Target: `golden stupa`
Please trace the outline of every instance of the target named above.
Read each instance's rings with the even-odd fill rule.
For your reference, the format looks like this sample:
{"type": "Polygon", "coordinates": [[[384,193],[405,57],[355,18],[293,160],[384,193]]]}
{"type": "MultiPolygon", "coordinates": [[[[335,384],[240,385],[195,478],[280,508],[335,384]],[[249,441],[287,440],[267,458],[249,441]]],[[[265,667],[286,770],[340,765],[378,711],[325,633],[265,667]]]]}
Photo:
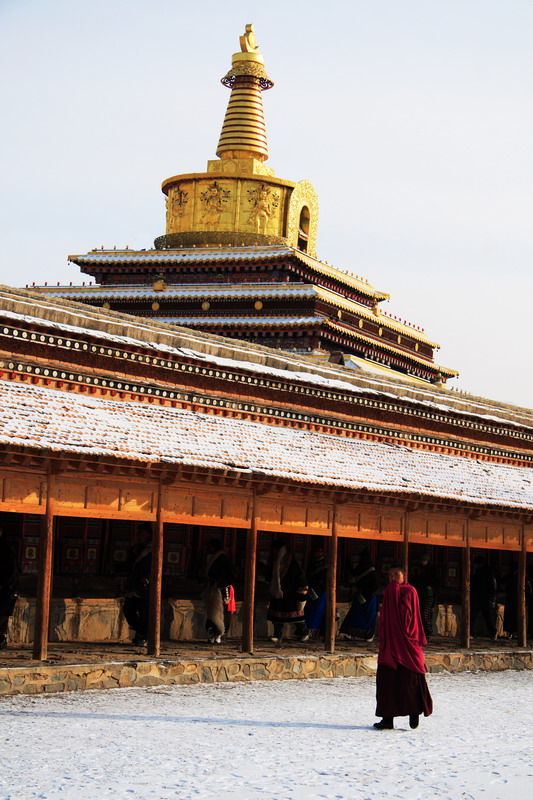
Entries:
{"type": "Polygon", "coordinates": [[[218,159],[208,161],[206,172],[177,175],[164,181],[161,188],[167,197],[166,235],[157,239],[157,246],[167,248],[213,245],[235,246],[250,245],[289,245],[315,257],[318,216],[318,200],[313,186],[306,180],[297,183],[276,178],[273,170],[265,165],[268,152],[262,97],[262,92],[274,86],[264,69],[264,60],[256,43],[253,25],[248,24],[240,40],[241,50],[233,55],[231,68],[222,80],[222,84],[232,89],[216,153],[218,159]]]}

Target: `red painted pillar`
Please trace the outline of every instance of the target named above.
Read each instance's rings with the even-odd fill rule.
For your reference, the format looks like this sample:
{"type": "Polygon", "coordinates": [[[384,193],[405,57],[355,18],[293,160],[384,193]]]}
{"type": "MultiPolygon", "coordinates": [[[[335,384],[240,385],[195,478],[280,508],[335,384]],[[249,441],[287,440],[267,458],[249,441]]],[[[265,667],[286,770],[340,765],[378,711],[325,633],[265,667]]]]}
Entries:
{"type": "Polygon", "coordinates": [[[160,656],[162,588],[163,551],[164,545],[164,531],[162,494],[163,490],[159,483],[158,493],[156,519],[155,529],[152,540],[152,554],[150,588],[149,621],[147,650],[148,654],[156,657],[160,656]]]}
{"type": "Polygon", "coordinates": [[[49,470],[47,480],[46,511],[41,521],[39,567],[35,616],[33,659],[44,661],[47,657],[48,635],[50,618],[53,563],[53,536],[54,520],[52,495],[54,482],[49,470]]]}
{"type": "Polygon", "coordinates": [[[245,576],[243,610],[243,622],[242,651],[252,654],[254,651],[254,620],[255,598],[256,565],[257,551],[257,502],[256,493],[254,490],[252,498],[250,529],[247,537],[245,563],[245,576]]]}
{"type": "Polygon", "coordinates": [[[325,650],[331,653],[335,652],[336,626],[336,600],[337,578],[338,536],[337,504],[335,503],[333,507],[332,532],[329,542],[328,555],[327,587],[326,600],[326,625],[325,650]]]}

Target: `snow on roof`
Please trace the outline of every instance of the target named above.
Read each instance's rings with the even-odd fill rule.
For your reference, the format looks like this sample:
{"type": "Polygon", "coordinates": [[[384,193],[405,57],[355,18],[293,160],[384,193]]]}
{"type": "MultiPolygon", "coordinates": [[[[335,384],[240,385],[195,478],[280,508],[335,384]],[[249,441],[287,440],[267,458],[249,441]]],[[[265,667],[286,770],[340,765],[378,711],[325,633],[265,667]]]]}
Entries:
{"type": "MultiPolygon", "coordinates": [[[[133,285],[103,285],[46,287],[46,292],[56,297],[62,297],[73,300],[82,299],[107,299],[170,298],[188,299],[209,298],[220,298],[225,299],[265,297],[280,298],[313,298],[318,292],[317,288],[309,284],[287,283],[254,283],[250,282],[243,284],[202,284],[168,285],[162,290],[155,290],[152,284],[140,286],[133,285]]],[[[354,305],[359,308],[360,304],[353,301],[354,305]]]]}
{"type": "Polygon", "coordinates": [[[225,347],[241,357],[221,356],[195,348],[205,346],[207,333],[185,328],[188,346],[174,346],[162,342],[152,341],[149,337],[163,334],[173,341],[183,337],[179,329],[168,328],[156,320],[120,315],[119,319],[125,329],[132,329],[148,336],[144,339],[114,333],[98,327],[86,327],[89,323],[117,325],[117,314],[106,315],[102,310],[80,308],[76,306],[66,309],[62,306],[59,310],[70,315],[76,325],[54,321],[44,316],[35,316],[41,310],[46,312],[54,309],[53,303],[45,301],[41,303],[30,293],[29,298],[18,299],[19,306],[25,304],[32,313],[23,314],[0,307],[0,318],[41,326],[68,333],[87,336],[170,355],[192,358],[227,369],[240,369],[284,381],[297,381],[326,390],[368,395],[396,402],[400,401],[436,412],[449,413],[512,427],[533,428],[533,413],[520,409],[512,409],[521,419],[511,419],[498,416],[499,407],[488,400],[441,392],[437,389],[421,384],[411,387],[399,379],[357,374],[330,364],[312,364],[289,352],[255,348],[247,343],[230,341],[224,346],[219,339],[216,343],[220,350],[225,347]],[[267,359],[283,362],[284,367],[275,367],[265,363],[267,359]]]}
{"type": "Polygon", "coordinates": [[[295,254],[293,248],[284,246],[262,247],[258,246],[248,247],[222,247],[206,246],[195,248],[179,248],[167,250],[155,250],[151,249],[138,251],[128,250],[97,250],[84,254],[69,255],[69,260],[77,262],[100,264],[99,263],[133,264],[151,262],[160,264],[171,263],[203,263],[209,261],[225,261],[229,262],[240,261],[262,260],[274,258],[287,257],[295,254]]]}
{"type": "Polygon", "coordinates": [[[244,471],[258,477],[275,477],[303,483],[373,491],[418,494],[478,504],[533,509],[533,470],[417,450],[402,446],[372,442],[203,414],[187,410],[94,398],[0,380],[0,443],[6,446],[25,446],[35,449],[150,462],[244,471]]]}
{"type": "Polygon", "coordinates": [[[144,250],[140,251],[120,250],[96,250],[85,254],[69,255],[69,260],[79,265],[118,264],[144,264],[148,263],[157,265],[174,264],[190,264],[250,262],[258,262],[276,259],[280,260],[292,257],[305,264],[314,270],[352,287],[366,295],[380,299],[389,299],[389,294],[375,289],[368,281],[359,278],[348,271],[341,270],[301,251],[297,247],[279,246],[219,247],[209,246],[194,248],[180,248],[165,250],[144,250]]]}
{"type": "MultiPolygon", "coordinates": [[[[376,322],[377,318],[370,307],[330,289],[315,285],[288,282],[279,283],[274,281],[266,283],[262,282],[251,282],[235,284],[219,283],[182,284],[176,285],[168,284],[165,289],[154,289],[153,284],[141,285],[120,284],[76,286],[40,286],[31,288],[56,297],[77,301],[107,301],[120,300],[124,301],[161,299],[190,300],[198,299],[235,300],[254,298],[285,300],[320,298],[326,302],[356,313],[376,322]]],[[[432,341],[420,328],[394,318],[383,311],[379,318],[379,324],[435,347],[440,347],[437,343],[432,341]]]]}
{"type": "Polygon", "coordinates": [[[235,315],[213,316],[200,315],[182,316],[175,315],[175,317],[171,316],[160,317],[161,321],[172,324],[183,325],[227,326],[268,327],[306,326],[313,325],[319,326],[327,320],[323,315],[309,316],[243,316],[235,315]]]}

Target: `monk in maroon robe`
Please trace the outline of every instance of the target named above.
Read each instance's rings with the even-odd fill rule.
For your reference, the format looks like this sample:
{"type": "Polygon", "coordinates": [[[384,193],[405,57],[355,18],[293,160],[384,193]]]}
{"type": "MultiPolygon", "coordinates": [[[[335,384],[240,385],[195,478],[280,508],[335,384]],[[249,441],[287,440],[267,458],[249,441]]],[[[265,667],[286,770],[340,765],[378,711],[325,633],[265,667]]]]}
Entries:
{"type": "Polygon", "coordinates": [[[380,617],[378,665],[376,680],[376,694],[377,700],[376,715],[383,718],[373,726],[378,729],[393,729],[395,716],[409,716],[410,728],[418,727],[420,715],[429,716],[432,712],[432,702],[425,676],[426,670],[422,648],[426,643],[426,638],[421,617],[418,595],[415,589],[405,581],[405,571],[401,565],[393,565],[389,571],[389,583],[384,592],[380,617]]]}

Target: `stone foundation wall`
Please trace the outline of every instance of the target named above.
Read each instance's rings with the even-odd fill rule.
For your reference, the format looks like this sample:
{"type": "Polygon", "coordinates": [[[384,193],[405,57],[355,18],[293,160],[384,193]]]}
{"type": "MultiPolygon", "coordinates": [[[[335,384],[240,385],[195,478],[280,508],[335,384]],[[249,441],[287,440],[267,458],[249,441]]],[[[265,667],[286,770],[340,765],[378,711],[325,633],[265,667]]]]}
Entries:
{"type": "MultiPolygon", "coordinates": [[[[49,641],[94,642],[114,642],[127,641],[131,635],[122,613],[122,598],[102,599],[62,599],[54,598],[52,604],[49,641]]],[[[164,640],[184,641],[205,638],[205,614],[203,601],[170,599],[163,602],[162,613],[162,636],[164,640]]],[[[8,636],[11,643],[18,644],[31,643],[33,639],[35,599],[19,598],[9,625],[8,636]]],[[[434,613],[434,632],[440,636],[455,637],[460,633],[461,606],[438,605],[434,613]]],[[[266,619],[267,609],[265,604],[257,604],[255,614],[255,633],[260,639],[272,634],[266,619]]],[[[242,633],[242,604],[237,603],[237,613],[233,615],[229,635],[233,637],[240,637],[242,633]]],[[[348,610],[349,604],[338,604],[339,626],[348,610]]],[[[498,631],[502,632],[503,605],[498,609],[498,631]]],[[[474,633],[486,633],[483,629],[483,621],[479,619],[474,633]]],[[[287,626],[286,635],[289,639],[292,632],[291,626],[287,626]]]]}
{"type": "MultiPolygon", "coordinates": [[[[104,663],[97,665],[39,666],[6,668],[0,669],[0,695],[32,694],[82,690],[167,685],[189,685],[203,683],[242,681],[356,677],[374,675],[376,668],[376,657],[364,655],[322,655],[318,656],[286,656],[247,657],[154,661],[104,663]]],[[[433,653],[426,656],[428,671],[432,673],[482,670],[533,669],[533,651],[521,650],[502,652],[479,652],[433,653]]]]}

